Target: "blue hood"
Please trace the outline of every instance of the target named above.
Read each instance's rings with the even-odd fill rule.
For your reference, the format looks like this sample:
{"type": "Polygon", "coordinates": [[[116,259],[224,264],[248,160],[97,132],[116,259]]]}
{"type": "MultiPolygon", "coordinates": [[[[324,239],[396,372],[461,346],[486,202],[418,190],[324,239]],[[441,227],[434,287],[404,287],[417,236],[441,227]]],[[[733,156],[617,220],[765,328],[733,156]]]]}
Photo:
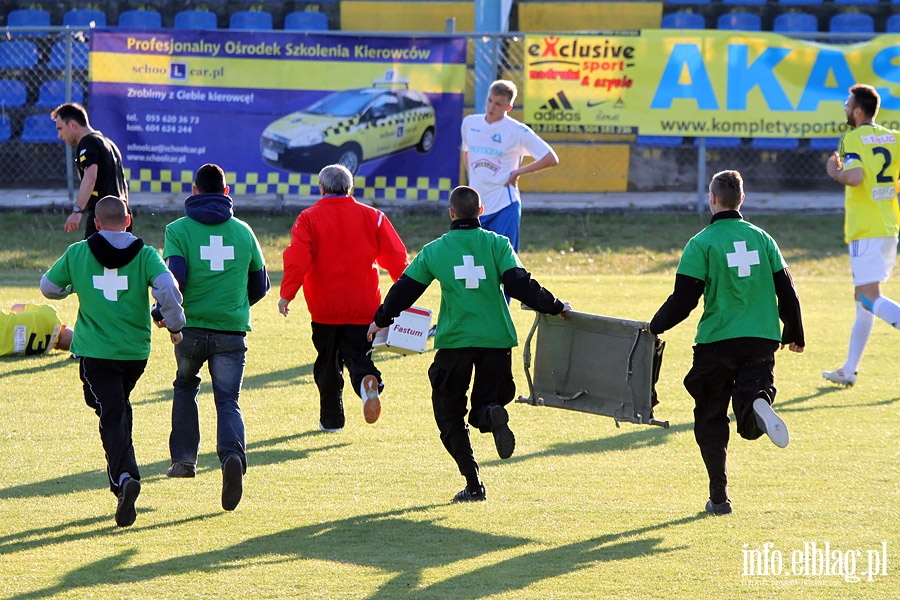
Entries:
{"type": "Polygon", "coordinates": [[[203,224],[218,224],[226,221],[233,216],[233,200],[228,196],[222,194],[212,193],[200,194],[189,197],[185,201],[185,215],[203,224]]]}

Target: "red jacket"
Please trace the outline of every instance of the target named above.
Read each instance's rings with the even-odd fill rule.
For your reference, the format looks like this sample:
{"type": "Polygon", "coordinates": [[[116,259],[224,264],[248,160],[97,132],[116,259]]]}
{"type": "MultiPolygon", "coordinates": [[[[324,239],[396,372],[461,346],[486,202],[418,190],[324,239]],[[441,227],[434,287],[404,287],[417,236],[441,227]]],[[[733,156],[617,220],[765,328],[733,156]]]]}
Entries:
{"type": "Polygon", "coordinates": [[[386,215],[378,210],[360,203],[350,196],[323,197],[314,205],[302,211],[293,225],[291,242],[283,254],[284,272],[280,294],[285,300],[293,300],[302,285],[312,322],[324,324],[370,324],[381,301],[378,266],[385,268],[393,280],[397,280],[409,264],[405,247],[386,215]]]}

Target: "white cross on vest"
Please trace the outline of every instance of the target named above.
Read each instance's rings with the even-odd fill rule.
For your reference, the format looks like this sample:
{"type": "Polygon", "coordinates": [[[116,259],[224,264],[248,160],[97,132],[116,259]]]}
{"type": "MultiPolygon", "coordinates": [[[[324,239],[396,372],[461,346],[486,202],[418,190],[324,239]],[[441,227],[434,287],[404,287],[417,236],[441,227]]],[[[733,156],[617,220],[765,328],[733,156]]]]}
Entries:
{"type": "Polygon", "coordinates": [[[218,236],[210,235],[210,245],[200,247],[200,252],[201,260],[210,260],[210,269],[213,271],[224,271],[225,265],[225,260],[234,260],[234,246],[223,246],[223,236],[218,236]]]}
{"type": "Polygon", "coordinates": [[[454,266],[454,274],[456,279],[465,279],[465,289],[478,289],[480,279],[486,279],[485,270],[483,266],[476,266],[474,263],[474,255],[463,255],[463,265],[459,266],[454,266]]]}
{"type": "Polygon", "coordinates": [[[124,291],[128,289],[128,280],[127,276],[118,276],[117,269],[112,269],[104,268],[104,274],[101,276],[93,276],[93,285],[95,289],[102,290],[105,299],[111,301],[116,302],[118,298],[118,291],[124,291]]]}
{"type": "Polygon", "coordinates": [[[746,277],[751,275],[751,266],[760,264],[759,255],[757,250],[747,251],[746,241],[735,241],[734,246],[735,252],[726,254],[728,267],[738,267],[738,277],[746,277]]]}

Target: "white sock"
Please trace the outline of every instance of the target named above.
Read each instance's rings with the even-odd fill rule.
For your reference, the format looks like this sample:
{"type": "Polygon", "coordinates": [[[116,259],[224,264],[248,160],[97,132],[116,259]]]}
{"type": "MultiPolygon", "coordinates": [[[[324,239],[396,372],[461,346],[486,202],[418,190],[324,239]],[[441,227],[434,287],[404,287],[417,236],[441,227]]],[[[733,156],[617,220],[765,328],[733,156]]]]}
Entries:
{"type": "Polygon", "coordinates": [[[851,333],[847,360],[845,364],[841,369],[846,375],[856,373],[874,324],[874,315],[865,309],[861,302],[856,302],[856,319],[852,328],[851,333]]]}
{"type": "Polygon", "coordinates": [[[885,321],[895,328],[900,329],[900,305],[888,298],[881,296],[873,303],[872,310],[874,315],[885,321]]]}
{"type": "Polygon", "coordinates": [[[118,483],[119,487],[123,484],[125,480],[132,477],[129,472],[125,472],[120,475],[118,483]]]}

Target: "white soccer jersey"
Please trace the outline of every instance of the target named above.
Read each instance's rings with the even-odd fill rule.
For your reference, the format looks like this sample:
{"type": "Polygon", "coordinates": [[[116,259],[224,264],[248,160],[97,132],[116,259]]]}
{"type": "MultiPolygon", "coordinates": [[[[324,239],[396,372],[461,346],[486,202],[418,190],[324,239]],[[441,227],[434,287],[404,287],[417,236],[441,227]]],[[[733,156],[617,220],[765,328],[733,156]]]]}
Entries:
{"type": "Polygon", "coordinates": [[[462,124],[462,150],[466,153],[467,161],[466,167],[470,186],[479,192],[484,206],[484,216],[495,213],[515,202],[520,201],[518,186],[505,186],[511,172],[519,167],[524,156],[529,155],[537,161],[552,151],[551,147],[526,125],[508,116],[492,124],[487,123],[482,113],[465,117],[462,124]]]}

